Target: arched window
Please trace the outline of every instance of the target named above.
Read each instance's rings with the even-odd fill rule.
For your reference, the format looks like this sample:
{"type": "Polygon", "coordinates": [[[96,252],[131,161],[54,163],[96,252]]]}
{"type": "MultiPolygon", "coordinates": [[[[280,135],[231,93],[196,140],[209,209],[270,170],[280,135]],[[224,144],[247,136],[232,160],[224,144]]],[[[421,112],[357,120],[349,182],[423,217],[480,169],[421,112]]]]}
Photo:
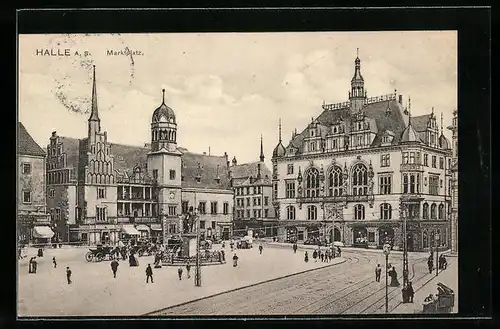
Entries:
{"type": "Polygon", "coordinates": [[[357,205],[355,205],[354,209],[355,219],[358,220],[364,220],[365,218],[365,208],[363,205],[359,204],[357,205]]]}
{"type": "Polygon", "coordinates": [[[317,169],[314,168],[310,168],[306,174],[306,186],[305,190],[306,194],[306,197],[311,197],[311,198],[320,196],[319,195],[319,173],[317,169]]]}
{"type": "Polygon", "coordinates": [[[436,219],[436,205],[434,202],[431,206],[431,219],[436,219]]]}
{"type": "Polygon", "coordinates": [[[424,230],[422,234],[422,244],[423,248],[428,248],[429,246],[428,235],[426,230],[424,230]]]}
{"type": "Polygon", "coordinates": [[[317,218],[317,207],[315,206],[308,206],[308,220],[316,220],[317,218]]]}
{"type": "Polygon", "coordinates": [[[337,166],[331,167],[328,173],[328,195],[331,196],[342,196],[343,176],[343,174],[341,168],[337,166]]]}
{"type": "Polygon", "coordinates": [[[295,220],[295,207],[293,206],[288,206],[287,209],[287,219],[290,220],[295,220]]]}
{"type": "Polygon", "coordinates": [[[367,195],[368,189],[368,180],[367,169],[365,165],[361,164],[358,164],[354,167],[353,172],[353,179],[352,177],[353,183],[353,195],[367,195]]]}
{"type": "Polygon", "coordinates": [[[444,204],[440,204],[438,210],[438,218],[440,219],[444,219],[444,204]]]}
{"type": "Polygon", "coordinates": [[[392,219],[392,209],[391,205],[387,203],[384,203],[380,205],[380,211],[381,219],[384,220],[388,220],[392,219]]]}
{"type": "Polygon", "coordinates": [[[424,203],[423,206],[423,219],[429,219],[429,207],[428,203],[424,203]]]}

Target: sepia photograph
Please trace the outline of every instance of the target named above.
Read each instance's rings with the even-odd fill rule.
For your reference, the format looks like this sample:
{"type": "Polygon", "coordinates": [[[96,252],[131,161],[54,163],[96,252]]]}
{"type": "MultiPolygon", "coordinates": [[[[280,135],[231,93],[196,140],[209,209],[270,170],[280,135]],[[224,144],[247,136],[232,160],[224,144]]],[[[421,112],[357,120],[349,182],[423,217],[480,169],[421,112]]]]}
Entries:
{"type": "Polygon", "coordinates": [[[218,33],[143,33],[19,34],[18,41],[17,200],[17,313],[19,318],[70,317],[114,317],[269,316],[418,315],[457,314],[459,305],[458,204],[458,32],[453,30],[413,31],[218,33]]]}

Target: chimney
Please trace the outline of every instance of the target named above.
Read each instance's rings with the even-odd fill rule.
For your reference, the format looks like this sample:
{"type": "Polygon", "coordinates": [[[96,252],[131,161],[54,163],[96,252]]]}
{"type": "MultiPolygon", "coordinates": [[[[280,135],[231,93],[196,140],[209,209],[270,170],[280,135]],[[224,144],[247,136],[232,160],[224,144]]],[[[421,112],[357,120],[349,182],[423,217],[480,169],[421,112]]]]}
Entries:
{"type": "Polygon", "coordinates": [[[257,173],[257,179],[260,179],[261,177],[261,165],[259,162],[257,165],[258,172],[257,173]]]}
{"type": "Polygon", "coordinates": [[[401,95],[399,95],[399,104],[401,104],[402,106],[403,100],[403,96],[401,95]]]}

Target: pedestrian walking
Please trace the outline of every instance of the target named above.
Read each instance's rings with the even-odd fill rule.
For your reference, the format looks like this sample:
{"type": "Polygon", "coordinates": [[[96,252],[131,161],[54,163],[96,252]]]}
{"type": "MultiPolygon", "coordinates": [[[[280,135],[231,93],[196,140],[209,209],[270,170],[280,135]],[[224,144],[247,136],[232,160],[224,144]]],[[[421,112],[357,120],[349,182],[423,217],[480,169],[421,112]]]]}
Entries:
{"type": "Polygon", "coordinates": [[[72,282],[71,278],[72,272],[69,267],[66,267],[66,271],[67,283],[69,284],[73,283],[72,282]]]}
{"type": "Polygon", "coordinates": [[[178,269],[178,274],[179,280],[182,280],[182,277],[183,269],[184,268],[180,267],[178,269]]]}
{"type": "Polygon", "coordinates": [[[320,251],[320,256],[321,262],[325,262],[324,261],[325,256],[323,252],[320,251]]]}
{"type": "Polygon", "coordinates": [[[262,244],[260,245],[259,246],[259,250],[260,254],[262,254],[263,248],[262,244]]]}
{"type": "Polygon", "coordinates": [[[226,242],[222,241],[222,248],[225,248],[225,243],[226,242]]]}
{"type": "Polygon", "coordinates": [[[430,274],[432,274],[433,266],[433,259],[434,258],[430,257],[428,259],[427,265],[428,263],[428,269],[430,274]]]}
{"type": "Polygon", "coordinates": [[[29,272],[30,274],[33,273],[33,261],[34,257],[31,257],[29,261],[29,272]]]}
{"type": "Polygon", "coordinates": [[[37,263],[38,265],[36,258],[37,257],[33,257],[32,264],[32,273],[36,274],[37,270],[37,263]]]}
{"type": "Polygon", "coordinates": [[[314,250],[313,254],[313,258],[316,263],[317,261],[318,254],[317,250],[314,250]]]}
{"type": "Polygon", "coordinates": [[[189,260],[186,265],[187,277],[188,278],[190,278],[190,270],[191,266],[189,262],[189,260]]]}
{"type": "Polygon", "coordinates": [[[236,252],[233,257],[233,267],[237,267],[238,257],[236,254],[236,252]]]}
{"type": "Polygon", "coordinates": [[[145,273],[146,271],[146,283],[149,283],[149,278],[151,278],[151,283],[154,283],[153,278],[153,271],[150,264],[148,264],[145,273]]]}
{"type": "Polygon", "coordinates": [[[116,278],[116,275],[119,264],[117,260],[116,259],[112,261],[110,265],[113,273],[113,277],[116,278]]]}
{"type": "Polygon", "coordinates": [[[44,249],[40,248],[38,250],[37,256],[39,257],[43,257],[43,250],[44,249]]]}
{"type": "Polygon", "coordinates": [[[341,257],[341,250],[339,246],[337,246],[337,248],[338,256],[341,257]]]}
{"type": "Polygon", "coordinates": [[[407,288],[407,293],[408,299],[410,303],[413,303],[414,293],[413,287],[412,286],[412,282],[409,282],[407,288]]]}
{"type": "Polygon", "coordinates": [[[221,253],[222,261],[225,261],[225,251],[223,250],[221,250],[221,253]]]}
{"type": "Polygon", "coordinates": [[[230,246],[232,252],[234,249],[234,241],[232,240],[230,242],[230,246]]]}
{"type": "Polygon", "coordinates": [[[307,264],[308,261],[309,260],[307,251],[305,253],[304,260],[307,264]]]}
{"type": "Polygon", "coordinates": [[[375,278],[376,282],[380,282],[380,279],[382,270],[380,264],[377,264],[377,266],[375,270],[375,278]]]}
{"type": "Polygon", "coordinates": [[[57,269],[57,264],[56,259],[57,258],[53,257],[52,261],[55,269],[56,267],[57,269]]]}
{"type": "Polygon", "coordinates": [[[294,253],[296,253],[298,248],[297,244],[295,243],[294,242],[293,247],[294,253]]]}

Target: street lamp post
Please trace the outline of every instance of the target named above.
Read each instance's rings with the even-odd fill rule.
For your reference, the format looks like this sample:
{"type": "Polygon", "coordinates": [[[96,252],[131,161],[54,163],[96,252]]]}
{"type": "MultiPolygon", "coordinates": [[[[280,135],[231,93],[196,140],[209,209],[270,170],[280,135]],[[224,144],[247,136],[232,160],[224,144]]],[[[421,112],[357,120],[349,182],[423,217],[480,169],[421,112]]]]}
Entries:
{"type": "Polygon", "coordinates": [[[385,255],[385,301],[385,313],[388,313],[388,257],[390,253],[390,246],[387,242],[387,239],[386,242],[383,246],[383,252],[385,255]]]}
{"type": "Polygon", "coordinates": [[[439,242],[440,239],[439,234],[435,233],[435,237],[436,253],[436,276],[438,276],[439,266],[438,250],[439,242]]]}
{"type": "Polygon", "coordinates": [[[404,235],[403,242],[403,287],[407,287],[408,285],[408,256],[407,251],[408,253],[407,246],[408,235],[407,232],[407,223],[408,211],[407,207],[403,207],[402,213],[403,217],[403,237],[404,235]]]}

